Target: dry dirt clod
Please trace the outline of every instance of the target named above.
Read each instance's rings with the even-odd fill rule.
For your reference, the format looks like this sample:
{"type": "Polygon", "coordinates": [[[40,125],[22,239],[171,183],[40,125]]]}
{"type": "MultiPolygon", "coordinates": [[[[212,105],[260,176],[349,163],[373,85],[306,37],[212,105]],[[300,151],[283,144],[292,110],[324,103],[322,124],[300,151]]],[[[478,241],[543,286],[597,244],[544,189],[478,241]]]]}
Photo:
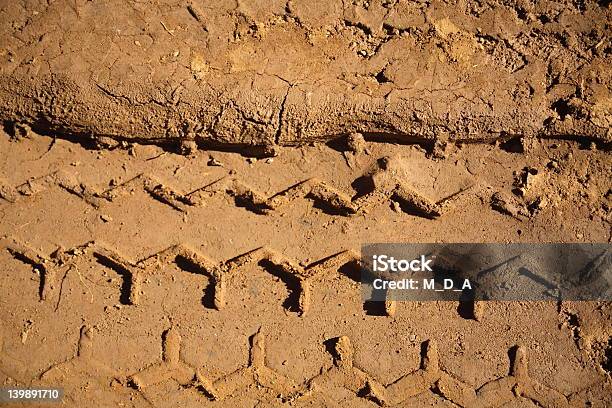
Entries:
{"type": "Polygon", "coordinates": [[[181,140],[180,144],[179,145],[179,152],[182,154],[187,155],[191,155],[195,154],[198,150],[198,146],[196,141],[194,140],[181,140]]]}
{"type": "Polygon", "coordinates": [[[545,208],[549,205],[549,201],[547,197],[545,196],[540,196],[533,200],[527,207],[529,210],[531,215],[534,215],[545,208]]]}
{"type": "Polygon", "coordinates": [[[351,133],[347,138],[347,145],[348,151],[354,154],[361,154],[365,151],[366,145],[365,139],[361,133],[351,133]]]}
{"type": "Polygon", "coordinates": [[[501,192],[496,192],[491,198],[491,207],[495,210],[507,215],[509,215],[515,218],[519,218],[520,215],[524,215],[524,210],[522,206],[518,203],[516,199],[508,194],[501,192]]]}
{"type": "Polygon", "coordinates": [[[536,183],[541,176],[536,168],[530,167],[525,167],[519,175],[515,182],[516,190],[521,196],[525,196],[536,183]]]}
{"type": "Polygon", "coordinates": [[[29,124],[14,122],[11,129],[10,134],[11,140],[15,141],[19,141],[23,139],[30,138],[33,134],[29,124]]]}
{"type": "Polygon", "coordinates": [[[392,209],[397,213],[402,213],[402,211],[400,203],[396,201],[392,201],[392,209]]]}

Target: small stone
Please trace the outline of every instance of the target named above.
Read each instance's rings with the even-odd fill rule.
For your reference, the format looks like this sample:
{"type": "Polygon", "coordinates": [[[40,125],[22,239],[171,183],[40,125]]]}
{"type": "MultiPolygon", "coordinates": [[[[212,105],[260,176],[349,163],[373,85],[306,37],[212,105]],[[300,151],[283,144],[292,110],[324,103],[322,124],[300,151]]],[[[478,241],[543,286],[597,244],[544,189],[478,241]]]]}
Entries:
{"type": "Polygon", "coordinates": [[[207,164],[208,166],[223,167],[223,163],[218,160],[212,156],[209,156],[209,160],[207,164]]]}

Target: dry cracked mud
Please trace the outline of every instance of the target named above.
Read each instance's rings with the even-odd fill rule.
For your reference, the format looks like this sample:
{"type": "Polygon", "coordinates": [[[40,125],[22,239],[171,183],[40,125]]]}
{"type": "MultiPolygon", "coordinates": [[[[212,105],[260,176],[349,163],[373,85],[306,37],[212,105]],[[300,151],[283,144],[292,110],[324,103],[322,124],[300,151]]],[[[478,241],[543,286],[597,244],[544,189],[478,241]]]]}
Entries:
{"type": "Polygon", "coordinates": [[[275,145],[297,145],[359,131],[372,139],[432,142],[439,140],[490,140],[518,136],[545,137],[585,137],[608,145],[611,140],[611,11],[609,1],[410,1],[406,0],[350,1],[273,0],[175,1],[58,0],[54,1],[0,1],[0,119],[29,125],[39,132],[62,133],[72,137],[174,143],[183,139],[208,146],[252,147],[265,154],[275,145]]]}
{"type": "MultiPolygon", "coordinates": [[[[224,1],[0,0],[0,211],[0,388],[63,387],[63,407],[144,407],[612,407],[612,304],[604,301],[364,302],[360,293],[360,245],[373,242],[612,243],[611,8],[609,1],[275,1],[224,1]]],[[[6,406],[39,406],[11,402],[6,406]]]]}

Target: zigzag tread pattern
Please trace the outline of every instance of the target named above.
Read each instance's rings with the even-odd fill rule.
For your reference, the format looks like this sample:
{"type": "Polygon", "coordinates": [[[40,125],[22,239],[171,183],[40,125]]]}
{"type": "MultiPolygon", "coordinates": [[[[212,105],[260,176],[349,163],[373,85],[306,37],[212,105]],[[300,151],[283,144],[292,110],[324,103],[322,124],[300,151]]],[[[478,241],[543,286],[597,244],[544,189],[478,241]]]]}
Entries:
{"type": "MultiPolygon", "coordinates": [[[[162,333],[161,358],[137,372],[124,377],[96,359],[96,353],[93,347],[94,329],[83,325],[74,356],[43,371],[34,382],[61,384],[64,379],[72,373],[98,379],[111,388],[122,387],[131,387],[142,393],[166,381],[174,381],[184,389],[193,389],[212,401],[221,401],[252,386],[272,390],[280,402],[291,404],[297,401],[306,401],[318,394],[335,407],[332,397],[326,394],[326,386],[330,384],[344,388],[357,397],[364,398],[380,406],[403,406],[419,395],[430,392],[457,406],[482,408],[506,406],[519,398],[524,398],[543,408],[580,407],[608,398],[612,383],[607,379],[568,395],[563,394],[533,379],[529,373],[527,348],[518,345],[509,349],[510,369],[507,375],[490,381],[476,388],[465,383],[448,372],[441,366],[437,343],[433,339],[421,343],[421,359],[419,367],[386,384],[379,381],[355,362],[355,350],[349,338],[345,336],[328,339],[331,362],[319,370],[319,374],[301,383],[282,374],[267,365],[266,339],[265,332],[262,327],[249,338],[249,357],[246,364],[234,371],[214,379],[207,376],[203,369],[194,367],[181,356],[182,339],[179,329],[174,326],[162,333]]],[[[0,335],[0,372],[10,372],[9,358],[3,350],[0,335]]]]}
{"type": "MultiPolygon", "coordinates": [[[[290,307],[303,317],[308,311],[311,304],[311,283],[335,272],[341,277],[351,278],[339,271],[344,265],[350,265],[355,268],[361,267],[359,254],[351,250],[344,250],[303,267],[295,260],[289,258],[268,247],[261,247],[222,262],[215,262],[185,244],[174,245],[137,261],[131,261],[103,242],[93,241],[65,250],[61,248],[48,255],[43,255],[28,245],[10,237],[6,237],[0,240],[0,247],[6,248],[15,258],[36,268],[40,275],[40,300],[45,301],[56,288],[58,278],[63,270],[86,260],[93,260],[118,272],[127,282],[129,303],[136,306],[141,300],[141,287],[146,277],[152,274],[166,274],[165,266],[174,263],[180,268],[188,265],[190,269],[208,277],[210,281],[208,285],[213,294],[212,308],[219,310],[226,306],[227,280],[242,268],[251,265],[257,265],[283,281],[291,291],[290,297],[295,298],[290,307]]],[[[385,312],[390,316],[395,313],[395,302],[387,301],[385,305],[385,312]]]]}
{"type": "Polygon", "coordinates": [[[100,191],[79,181],[76,175],[63,171],[57,171],[13,187],[0,180],[0,198],[13,203],[24,197],[35,195],[51,187],[56,186],[80,198],[95,208],[99,208],[106,202],[112,202],[137,190],[145,191],[155,199],[179,211],[185,212],[191,207],[205,206],[206,201],[218,195],[226,195],[232,197],[237,205],[259,214],[266,214],[301,198],[309,199],[317,203],[329,214],[347,216],[365,213],[371,208],[385,201],[394,201],[399,203],[401,209],[412,214],[431,219],[439,217],[452,209],[453,204],[478,187],[472,186],[436,202],[428,198],[402,180],[394,169],[396,159],[384,158],[379,161],[379,168],[364,177],[369,178],[373,189],[352,197],[336,189],[318,178],[312,178],[302,181],[268,197],[247,185],[235,176],[226,176],[191,192],[185,193],[165,185],[151,175],[140,174],[125,182],[100,191]]]}
{"type": "MultiPolygon", "coordinates": [[[[228,280],[244,267],[255,265],[283,281],[289,290],[289,296],[284,304],[289,311],[297,312],[301,317],[308,313],[312,303],[311,296],[313,284],[324,277],[335,275],[355,283],[361,282],[361,272],[369,273],[364,267],[359,253],[353,250],[344,250],[318,260],[304,266],[299,261],[290,258],[269,247],[260,247],[224,261],[214,261],[185,243],[176,244],[134,262],[101,241],[93,241],[68,249],[59,248],[50,255],[41,254],[30,246],[10,237],[0,238],[0,248],[5,248],[17,259],[32,266],[38,270],[40,277],[39,299],[45,301],[57,286],[57,279],[61,272],[80,262],[92,260],[114,270],[123,277],[124,282],[122,294],[129,304],[136,305],[141,302],[142,284],[149,275],[168,275],[167,266],[173,264],[180,269],[197,273],[208,277],[209,281],[205,290],[209,303],[205,307],[220,310],[226,306],[228,280]]],[[[486,301],[475,301],[462,302],[462,316],[479,321],[484,318],[486,301]]],[[[398,301],[389,297],[383,303],[383,314],[393,317],[396,313],[398,301]]],[[[514,263],[516,257],[508,261],[514,263]]]]}

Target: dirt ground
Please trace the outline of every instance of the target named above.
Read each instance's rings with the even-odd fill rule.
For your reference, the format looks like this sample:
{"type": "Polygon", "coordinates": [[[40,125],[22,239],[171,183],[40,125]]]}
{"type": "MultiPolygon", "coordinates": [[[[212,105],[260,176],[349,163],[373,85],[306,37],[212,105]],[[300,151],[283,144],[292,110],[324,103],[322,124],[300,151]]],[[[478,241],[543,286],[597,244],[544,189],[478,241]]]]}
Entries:
{"type": "Polygon", "coordinates": [[[610,69],[612,9],[608,0],[518,1],[482,0],[375,0],[369,1],[281,0],[165,1],[83,0],[0,0],[0,119],[27,124],[42,133],[62,134],[83,139],[89,136],[170,143],[188,139],[204,146],[225,145],[259,147],[274,145],[297,145],[316,140],[325,140],[356,131],[378,140],[489,140],[511,136],[583,136],[605,143],[611,143],[612,73],[610,69]]]}
{"type": "Polygon", "coordinates": [[[606,407],[612,406],[612,306],[610,302],[363,302],[357,262],[363,243],[612,242],[612,7],[609,1],[459,0],[455,1],[175,0],[0,0],[0,387],[63,387],[65,407],[144,407],[606,407]]]}
{"type": "Polygon", "coordinates": [[[452,302],[398,302],[392,307],[362,303],[356,272],[342,250],[359,251],[363,242],[611,242],[612,162],[609,153],[568,141],[535,141],[521,154],[499,145],[451,145],[436,159],[418,146],[365,142],[348,151],[322,144],[282,149],[277,157],[257,160],[234,153],[199,151],[185,157],[156,146],[130,145],[111,150],[92,149],[69,141],[34,135],[16,141],[5,134],[0,138],[2,183],[0,272],[2,337],[0,376],[3,385],[60,385],[66,388],[68,406],[227,406],[445,406],[609,406],[612,332],[610,303],[582,302],[479,302],[476,308],[452,302]],[[339,213],[336,201],[311,193],[323,184],[349,200],[363,192],[363,175],[392,170],[408,185],[432,202],[464,190],[442,215],[428,218],[389,199],[374,200],[363,213],[339,213]],[[296,282],[269,265],[284,261],[309,272],[307,280],[296,282]],[[280,201],[269,198],[313,176],[317,181],[280,201]],[[227,266],[223,288],[216,284],[215,265],[227,266]],[[307,302],[295,301],[300,291],[308,291],[307,302]],[[270,210],[253,204],[275,201],[270,210]],[[524,189],[523,197],[511,192],[519,186],[524,189]],[[536,174],[525,183],[525,171],[536,174]],[[337,255],[322,266],[316,262],[337,255]]]}

